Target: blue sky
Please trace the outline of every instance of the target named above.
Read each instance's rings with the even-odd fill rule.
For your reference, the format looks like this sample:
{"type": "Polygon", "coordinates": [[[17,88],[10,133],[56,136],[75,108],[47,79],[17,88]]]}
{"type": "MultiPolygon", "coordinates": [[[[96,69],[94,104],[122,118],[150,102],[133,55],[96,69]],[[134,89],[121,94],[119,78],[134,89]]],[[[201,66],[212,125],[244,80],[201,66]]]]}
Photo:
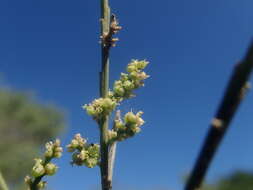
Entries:
{"type": "MultiPolygon", "coordinates": [[[[182,177],[191,169],[207,130],[209,124],[215,112],[234,65],[242,58],[253,35],[253,14],[252,10],[253,4],[252,0],[178,0],[156,1],[130,0],[126,1],[110,0],[112,11],[118,16],[123,29],[119,35],[120,41],[117,47],[112,50],[111,57],[111,83],[118,78],[120,72],[124,71],[126,64],[132,59],[146,59],[151,61],[147,71],[151,76],[147,81],[145,87],[137,92],[138,96],[122,105],[122,111],[126,112],[130,110],[143,110],[146,123],[142,132],[134,138],[119,144],[117,155],[114,179],[115,184],[120,189],[138,190],[147,189],[153,190],[157,187],[172,190],[182,189],[182,177]]],[[[94,142],[98,142],[98,134],[97,125],[81,110],[81,105],[88,103],[98,96],[98,73],[100,69],[99,20],[100,9],[99,0],[86,1],[82,0],[69,1],[65,0],[0,0],[0,71],[9,85],[16,89],[35,92],[39,100],[46,103],[51,102],[65,109],[68,113],[69,128],[66,134],[62,137],[63,143],[67,144],[75,133],[79,132],[94,142]]],[[[252,130],[253,95],[251,91],[240,108],[225,139],[222,144],[208,174],[208,179],[211,181],[238,168],[253,169],[252,130]]],[[[56,190],[82,189],[93,190],[100,184],[98,168],[94,169],[71,167],[68,163],[70,158],[70,154],[65,154],[62,160],[58,162],[60,169],[57,175],[49,179],[50,187],[56,190]]]]}

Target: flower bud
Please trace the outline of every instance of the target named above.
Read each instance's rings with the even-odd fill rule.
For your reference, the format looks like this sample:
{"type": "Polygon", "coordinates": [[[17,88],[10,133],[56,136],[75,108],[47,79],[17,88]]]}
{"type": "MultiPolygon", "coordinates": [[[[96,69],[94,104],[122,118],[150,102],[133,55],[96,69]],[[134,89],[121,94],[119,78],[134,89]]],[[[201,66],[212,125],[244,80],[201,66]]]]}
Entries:
{"type": "Polygon", "coordinates": [[[139,80],[144,80],[148,78],[150,76],[148,75],[144,72],[141,72],[140,74],[139,72],[137,76],[139,80]]]}
{"type": "Polygon", "coordinates": [[[41,181],[37,184],[37,188],[40,189],[44,189],[45,188],[47,183],[45,181],[41,181]]]}
{"type": "Polygon", "coordinates": [[[55,150],[55,152],[63,152],[63,148],[61,147],[56,147],[55,150]]]}
{"type": "Polygon", "coordinates": [[[138,127],[132,127],[131,130],[134,134],[137,133],[138,133],[142,130],[138,127]]]}
{"type": "Polygon", "coordinates": [[[141,117],[141,116],[143,113],[144,112],[140,111],[136,114],[137,118],[137,125],[140,126],[144,124],[145,122],[141,117]]]}
{"type": "Polygon", "coordinates": [[[100,147],[98,144],[93,144],[89,146],[87,150],[89,155],[89,157],[96,158],[100,157],[100,151],[99,153],[100,147]]]}
{"type": "Polygon", "coordinates": [[[136,66],[129,64],[127,67],[127,72],[132,73],[130,72],[136,71],[136,66]]]}
{"type": "Polygon", "coordinates": [[[116,103],[109,98],[104,98],[101,103],[101,107],[103,107],[103,109],[110,111],[113,109],[114,109],[114,108],[116,105],[116,103]]]}
{"type": "Polygon", "coordinates": [[[114,88],[114,92],[119,96],[124,96],[125,90],[120,86],[115,86],[114,88]]]}
{"type": "Polygon", "coordinates": [[[86,111],[88,115],[92,116],[96,115],[96,111],[93,106],[89,105],[89,106],[86,105],[82,107],[86,110],[86,111]]]}
{"type": "Polygon", "coordinates": [[[134,87],[135,87],[133,83],[128,80],[124,82],[123,85],[125,89],[130,90],[134,89],[134,87]]]}
{"type": "Polygon", "coordinates": [[[74,139],[70,142],[72,143],[70,144],[73,149],[74,147],[74,149],[78,147],[79,145],[79,144],[78,140],[74,139]]]}
{"type": "Polygon", "coordinates": [[[37,162],[34,166],[33,165],[32,172],[31,173],[33,177],[38,177],[42,176],[45,172],[44,166],[40,163],[37,162]]]}
{"type": "Polygon", "coordinates": [[[134,80],[136,80],[138,77],[138,73],[135,71],[134,71],[130,73],[130,78],[134,80]]]}
{"type": "Polygon", "coordinates": [[[80,135],[79,133],[75,135],[74,139],[78,141],[78,145],[81,147],[85,145],[86,141],[86,139],[82,138],[81,133],[80,135]]]}
{"type": "Polygon", "coordinates": [[[60,141],[59,139],[56,139],[54,143],[54,146],[59,147],[60,147],[61,142],[60,141]]]}
{"type": "Polygon", "coordinates": [[[29,186],[32,184],[32,180],[30,176],[26,176],[24,179],[25,183],[29,186]]]}
{"type": "Polygon", "coordinates": [[[86,159],[84,163],[88,168],[92,168],[96,166],[98,164],[98,160],[94,158],[88,158],[90,159],[86,159]]]}
{"type": "Polygon", "coordinates": [[[115,120],[115,129],[118,130],[125,127],[125,126],[121,121],[117,120],[115,120]]]}
{"type": "Polygon", "coordinates": [[[51,140],[49,143],[48,141],[45,145],[46,150],[48,151],[52,151],[54,146],[53,142],[51,140]]]}
{"type": "Polygon", "coordinates": [[[55,164],[51,163],[47,163],[49,164],[46,164],[45,168],[45,172],[46,174],[51,176],[55,174],[57,172],[58,168],[55,164]]]}
{"type": "Polygon", "coordinates": [[[60,158],[62,155],[62,153],[60,152],[55,152],[53,156],[56,158],[60,158]]]}
{"type": "Polygon", "coordinates": [[[133,112],[128,112],[125,116],[125,122],[129,124],[135,124],[137,122],[137,118],[136,115],[133,114],[133,112]]]}
{"type": "Polygon", "coordinates": [[[73,153],[72,156],[72,163],[77,165],[80,166],[83,164],[83,160],[80,159],[79,153],[75,152],[77,153],[73,153]]]}
{"type": "Polygon", "coordinates": [[[150,63],[144,60],[141,61],[138,61],[137,64],[138,69],[142,70],[146,68],[145,67],[150,63]]]}
{"type": "Polygon", "coordinates": [[[88,151],[84,150],[81,150],[80,155],[79,153],[79,157],[81,160],[85,160],[86,159],[88,155],[88,151]]]}
{"type": "Polygon", "coordinates": [[[121,73],[121,75],[119,83],[122,82],[127,81],[125,80],[129,80],[129,75],[125,73],[121,73]]]}
{"type": "Polygon", "coordinates": [[[138,117],[137,122],[138,126],[142,126],[145,122],[142,118],[138,117]]]}
{"type": "Polygon", "coordinates": [[[117,136],[117,132],[113,130],[108,130],[108,138],[111,140],[115,139],[117,136]]]}
{"type": "Polygon", "coordinates": [[[45,157],[52,157],[53,155],[53,150],[46,150],[44,154],[45,157]]]}

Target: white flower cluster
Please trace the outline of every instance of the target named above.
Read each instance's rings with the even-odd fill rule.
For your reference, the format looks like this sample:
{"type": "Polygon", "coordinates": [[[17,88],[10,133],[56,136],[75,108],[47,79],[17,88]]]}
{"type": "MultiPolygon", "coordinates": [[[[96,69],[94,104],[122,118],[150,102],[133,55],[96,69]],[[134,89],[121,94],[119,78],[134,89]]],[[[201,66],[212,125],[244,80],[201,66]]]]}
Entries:
{"type": "Polygon", "coordinates": [[[70,163],[80,166],[84,165],[90,168],[92,168],[98,165],[99,165],[100,159],[100,149],[98,144],[88,144],[86,139],[82,138],[80,134],[76,134],[74,138],[68,146],[67,144],[68,151],[73,153],[72,156],[72,162],[70,163]]]}
{"type": "Polygon", "coordinates": [[[121,121],[121,119],[115,120],[114,129],[108,131],[108,136],[110,140],[110,142],[119,141],[121,141],[133,136],[141,131],[141,129],[140,127],[144,124],[144,120],[140,117],[143,113],[144,112],[140,111],[139,112],[135,114],[132,112],[125,113],[124,122],[121,121]]]}
{"type": "Polygon", "coordinates": [[[62,154],[63,150],[61,146],[60,145],[60,140],[57,139],[55,142],[50,142],[46,143],[45,148],[46,146],[46,150],[44,154],[45,157],[44,160],[40,159],[41,158],[35,159],[35,163],[33,167],[32,166],[31,176],[33,177],[27,176],[25,178],[25,183],[30,187],[28,188],[33,189],[35,185],[36,187],[36,189],[41,189],[45,188],[46,184],[46,182],[45,181],[41,181],[41,178],[47,175],[50,176],[54,175],[57,172],[58,168],[56,165],[50,162],[53,158],[60,158],[62,154]]]}
{"type": "Polygon", "coordinates": [[[144,60],[140,61],[136,60],[133,60],[128,64],[127,69],[128,74],[125,73],[121,73],[121,76],[119,80],[115,81],[113,89],[113,91],[110,91],[108,97],[104,98],[95,99],[92,103],[88,104],[85,104],[83,107],[89,115],[93,117],[93,119],[98,121],[101,118],[106,115],[109,115],[116,107],[122,100],[129,98],[134,96],[133,91],[134,90],[142,86],[144,86],[144,82],[143,81],[149,77],[143,70],[150,63],[144,60]]]}
{"type": "Polygon", "coordinates": [[[110,98],[98,98],[100,99],[96,99],[90,104],[82,106],[84,107],[82,108],[86,109],[87,113],[91,116],[96,120],[97,120],[103,115],[107,115],[112,112],[115,108],[117,104],[118,103],[110,98]]]}
{"type": "Polygon", "coordinates": [[[128,74],[124,73],[121,73],[121,77],[120,80],[115,81],[112,94],[114,98],[120,102],[121,101],[124,99],[134,96],[133,91],[134,90],[142,86],[144,86],[144,82],[142,82],[150,76],[148,75],[142,70],[150,63],[144,60],[140,61],[136,60],[133,60],[128,64],[127,69],[128,74]]]}

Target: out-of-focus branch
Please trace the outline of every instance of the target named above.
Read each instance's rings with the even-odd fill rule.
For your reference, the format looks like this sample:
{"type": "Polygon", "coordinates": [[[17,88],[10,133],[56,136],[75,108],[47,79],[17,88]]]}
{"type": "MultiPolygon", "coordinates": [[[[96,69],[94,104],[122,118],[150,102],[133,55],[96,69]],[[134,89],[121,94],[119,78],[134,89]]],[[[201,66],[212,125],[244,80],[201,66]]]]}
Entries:
{"type": "Polygon", "coordinates": [[[0,190],[9,190],[7,185],[1,172],[0,170],[0,190]]]}
{"type": "Polygon", "coordinates": [[[216,115],[211,124],[205,140],[202,148],[197,159],[194,167],[189,178],[185,187],[185,190],[196,190],[200,187],[209,167],[214,156],[228,128],[230,123],[234,116],[249,86],[247,82],[250,75],[252,71],[253,65],[253,44],[252,42],[244,59],[244,60],[237,65],[236,66],[232,75],[229,82],[223,98],[216,114],[216,115]]]}

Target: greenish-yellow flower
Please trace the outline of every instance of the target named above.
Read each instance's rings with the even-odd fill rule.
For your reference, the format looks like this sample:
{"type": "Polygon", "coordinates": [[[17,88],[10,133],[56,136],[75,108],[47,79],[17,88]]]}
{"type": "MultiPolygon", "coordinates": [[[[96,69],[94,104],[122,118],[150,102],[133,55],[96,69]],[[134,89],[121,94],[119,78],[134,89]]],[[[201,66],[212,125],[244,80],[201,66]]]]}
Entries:
{"type": "Polygon", "coordinates": [[[45,174],[52,176],[53,175],[57,172],[58,168],[55,164],[51,163],[47,163],[49,164],[46,164],[45,169],[45,174]]]}

